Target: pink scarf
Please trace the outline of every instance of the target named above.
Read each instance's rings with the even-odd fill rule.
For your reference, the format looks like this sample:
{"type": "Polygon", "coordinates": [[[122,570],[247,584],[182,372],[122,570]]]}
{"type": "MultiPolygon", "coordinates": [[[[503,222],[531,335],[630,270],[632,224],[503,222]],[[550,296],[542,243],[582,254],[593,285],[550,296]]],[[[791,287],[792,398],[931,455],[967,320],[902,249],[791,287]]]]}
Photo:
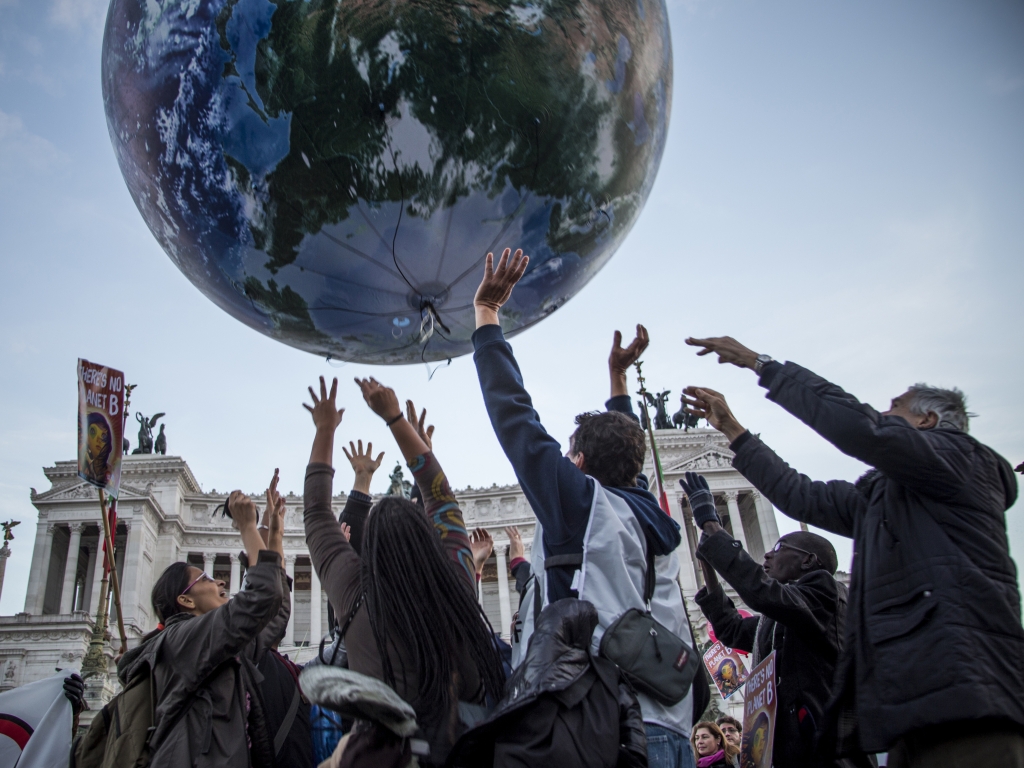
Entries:
{"type": "Polygon", "coordinates": [[[720,749],[714,754],[698,758],[697,763],[698,768],[707,768],[715,763],[719,761],[724,761],[725,758],[724,749],[720,749]]]}

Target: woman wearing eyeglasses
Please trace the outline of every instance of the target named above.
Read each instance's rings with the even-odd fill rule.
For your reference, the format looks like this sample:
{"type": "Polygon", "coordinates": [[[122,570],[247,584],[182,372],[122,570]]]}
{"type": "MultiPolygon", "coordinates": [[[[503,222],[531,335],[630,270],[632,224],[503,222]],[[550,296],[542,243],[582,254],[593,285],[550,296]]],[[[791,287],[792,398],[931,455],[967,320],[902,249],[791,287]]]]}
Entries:
{"type": "Polygon", "coordinates": [[[269,768],[273,765],[273,746],[255,680],[259,679],[254,663],[268,642],[273,642],[289,616],[288,586],[276,541],[283,528],[284,503],[276,493],[276,478],[267,494],[270,517],[270,548],[264,543],[257,528],[257,509],[251,498],[237,490],[228,497],[227,510],[239,532],[251,565],[245,573],[245,588],[231,598],[223,581],[213,579],[196,567],[180,561],[172,564],[161,574],[152,591],[152,603],[160,624],[138,647],[127,652],[117,667],[123,685],[147,665],[153,670],[157,701],[151,766],[194,766],[198,768],[226,766],[269,768]]]}

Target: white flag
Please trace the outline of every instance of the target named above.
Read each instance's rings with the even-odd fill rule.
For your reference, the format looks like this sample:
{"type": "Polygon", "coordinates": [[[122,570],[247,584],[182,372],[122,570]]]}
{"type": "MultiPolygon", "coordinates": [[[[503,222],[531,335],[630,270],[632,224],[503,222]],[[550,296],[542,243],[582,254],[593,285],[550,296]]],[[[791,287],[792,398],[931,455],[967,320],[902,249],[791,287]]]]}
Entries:
{"type": "Polygon", "coordinates": [[[63,680],[74,670],[63,670],[52,676],[0,694],[0,768],[66,768],[69,763],[72,738],[72,707],[63,690],[63,680]]]}

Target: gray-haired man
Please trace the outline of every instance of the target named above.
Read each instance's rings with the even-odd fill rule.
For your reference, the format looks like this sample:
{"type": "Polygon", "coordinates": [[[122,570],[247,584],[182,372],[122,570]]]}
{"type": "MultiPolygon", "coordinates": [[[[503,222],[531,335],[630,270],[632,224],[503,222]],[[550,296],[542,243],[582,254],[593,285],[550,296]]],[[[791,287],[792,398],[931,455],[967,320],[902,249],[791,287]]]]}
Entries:
{"type": "Polygon", "coordinates": [[[967,434],[968,417],[962,392],[917,385],[893,400],[888,411],[880,413],[812,372],[790,362],[780,364],[726,337],[686,340],[703,354],[717,353],[720,361],[756,371],[769,397],[842,451],[874,467],[855,484],[843,481],[815,482],[793,470],[767,446],[741,426],[720,394],[707,388],[687,387],[688,407],[730,438],[734,466],[786,515],[855,540],[845,645],[837,668],[836,697],[829,709],[822,744],[842,755],[888,751],[892,768],[970,764],[1024,768],[1024,640],[1016,567],[1009,554],[1004,513],[1016,500],[1017,484],[1009,462],[967,434]]]}

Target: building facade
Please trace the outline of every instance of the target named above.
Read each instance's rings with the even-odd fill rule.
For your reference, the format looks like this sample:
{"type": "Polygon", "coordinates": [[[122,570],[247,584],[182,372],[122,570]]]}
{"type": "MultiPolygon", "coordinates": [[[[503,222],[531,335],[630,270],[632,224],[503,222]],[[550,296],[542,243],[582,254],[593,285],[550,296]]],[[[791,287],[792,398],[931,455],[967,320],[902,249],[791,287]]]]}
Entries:
{"type": "MultiPolygon", "coordinates": [[[[52,487],[43,492],[31,491],[31,499],[39,514],[24,612],[0,618],[0,691],[51,675],[55,667],[78,668],[89,647],[100,597],[102,570],[102,521],[97,491],[77,477],[76,461],[62,461],[43,470],[52,487]]],[[[232,595],[241,587],[240,540],[229,519],[215,512],[227,494],[202,491],[188,464],[180,457],[132,454],[124,457],[115,536],[116,566],[120,581],[124,624],[130,647],[156,625],[149,594],[160,573],[174,561],[186,561],[228,584],[232,595]]],[[[779,538],[773,508],[732,466],[726,438],[714,429],[656,431],[670,509],[685,533],[679,552],[682,563],[680,582],[699,641],[708,641],[706,623],[691,599],[703,581],[693,555],[699,535],[678,482],[685,471],[698,471],[707,477],[726,527],[756,560],[779,538]]],[[[518,485],[455,490],[469,528],[486,527],[496,544],[479,586],[479,598],[493,627],[507,639],[519,599],[509,570],[507,526],[518,526],[529,556],[536,520],[518,485]]],[[[309,559],[302,522],[303,498],[290,493],[286,498],[285,568],[293,579],[292,616],[281,650],[302,662],[315,654],[321,638],[329,632],[327,599],[309,559]]],[[[112,662],[119,646],[113,614],[104,651],[110,661],[107,679],[91,679],[87,692],[91,713],[96,711],[118,690],[112,662]]],[[[720,704],[721,711],[737,711],[741,706],[739,694],[720,704]]],[[[334,511],[340,515],[346,500],[344,492],[334,498],[334,511]]]]}

